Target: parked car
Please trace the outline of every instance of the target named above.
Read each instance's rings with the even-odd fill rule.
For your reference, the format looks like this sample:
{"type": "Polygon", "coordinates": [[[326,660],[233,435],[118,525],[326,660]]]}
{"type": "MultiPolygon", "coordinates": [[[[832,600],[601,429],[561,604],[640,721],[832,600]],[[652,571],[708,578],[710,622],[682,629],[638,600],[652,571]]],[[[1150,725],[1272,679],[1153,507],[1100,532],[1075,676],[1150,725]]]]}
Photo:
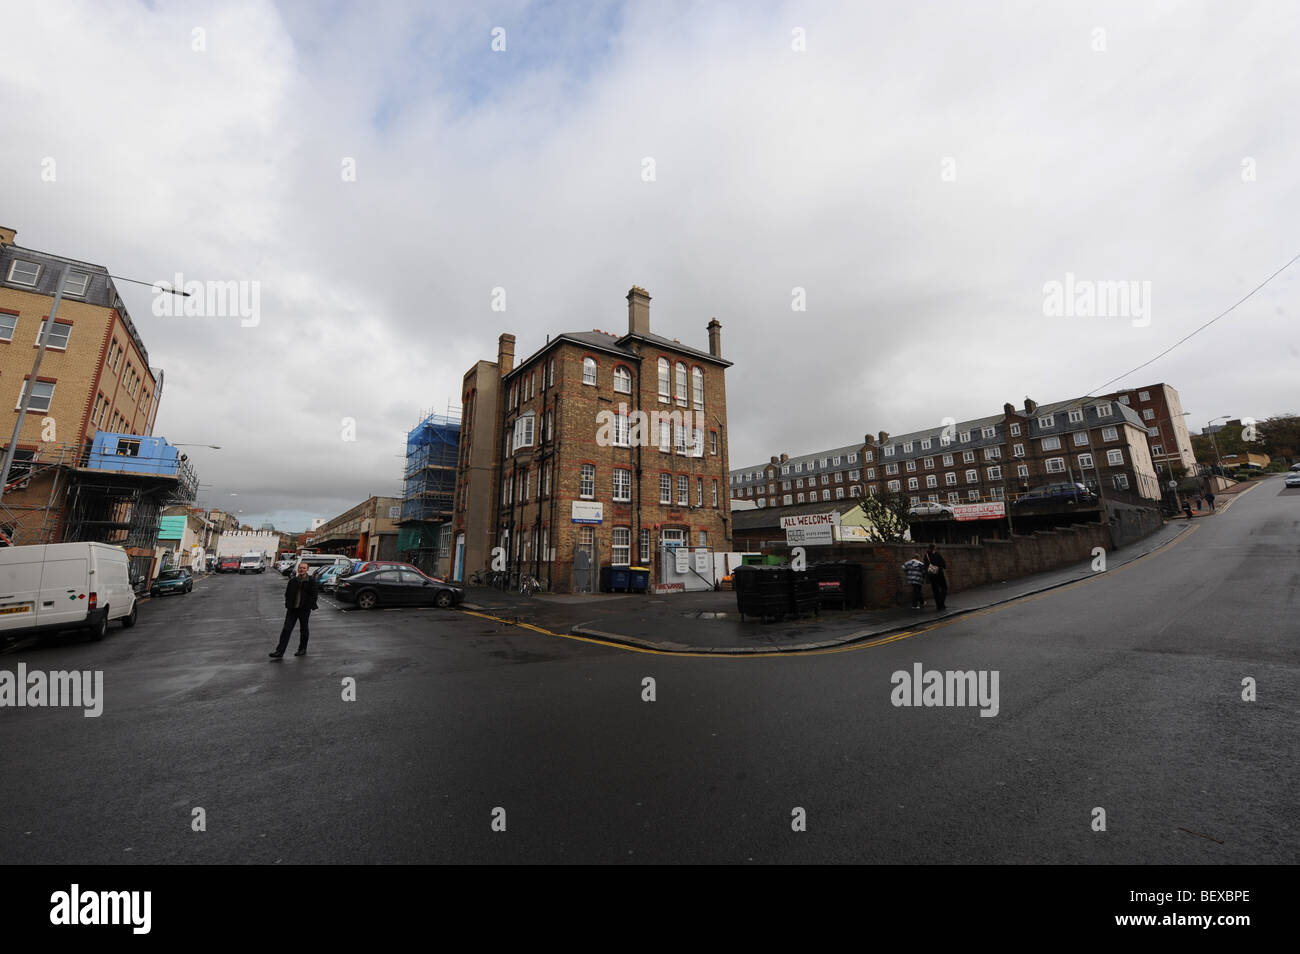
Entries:
{"type": "Polygon", "coordinates": [[[307,554],[295,558],[294,562],[286,575],[296,575],[298,563],[306,563],[313,574],[321,567],[335,565],[340,565],[349,569],[353,566],[353,559],[346,556],[334,554],[307,554]]]}
{"type": "Polygon", "coordinates": [[[218,563],[217,572],[223,573],[228,572],[233,572],[238,573],[240,569],[240,557],[228,556],[226,557],[221,557],[218,563]]]}
{"type": "Polygon", "coordinates": [[[1289,470],[1293,472],[1300,472],[1300,462],[1290,465],[1289,470]]]}
{"type": "Polygon", "coordinates": [[[1288,474],[1285,478],[1285,487],[1300,487],[1300,472],[1288,474]]]}
{"type": "Polygon", "coordinates": [[[129,561],[124,548],[101,543],[81,542],[0,547],[0,635],[11,636],[29,633],[75,629],[88,630],[93,641],[106,636],[109,620],[120,620],[126,628],[135,624],[137,616],[136,599],[131,586],[129,561]]]}
{"type": "Polygon", "coordinates": [[[416,570],[400,568],[382,568],[344,577],[335,581],[334,592],[337,599],[355,604],[362,609],[371,609],[380,606],[434,605],[444,609],[464,601],[465,588],[432,578],[416,570]]]}
{"type": "Polygon", "coordinates": [[[317,568],[314,575],[318,588],[326,592],[330,592],[334,590],[336,580],[343,575],[349,575],[350,567],[340,564],[332,564],[317,568]]]}
{"type": "Polygon", "coordinates": [[[909,508],[908,512],[909,516],[938,516],[945,515],[950,516],[954,515],[954,510],[952,506],[930,501],[924,501],[909,508]]]}
{"type": "MultiPolygon", "coordinates": [[[[355,561],[353,567],[353,574],[367,572],[371,570],[391,568],[412,570],[418,573],[424,573],[417,567],[408,563],[392,561],[355,561]]],[[[445,580],[428,574],[423,574],[437,582],[446,582],[445,580]]]]}
{"type": "Polygon", "coordinates": [[[1076,482],[1063,482],[1045,485],[1041,487],[1032,489],[1022,494],[1013,502],[1013,506],[1031,505],[1056,502],[1075,503],[1095,503],[1098,497],[1084,485],[1076,482]]]}
{"type": "Polygon", "coordinates": [[[290,559],[281,559],[274,564],[274,569],[283,575],[286,575],[292,566],[294,561],[290,559]]]}
{"type": "Polygon", "coordinates": [[[160,596],[170,593],[188,593],[192,591],[193,585],[192,577],[182,569],[168,569],[160,572],[150,587],[150,596],[160,596]]]}

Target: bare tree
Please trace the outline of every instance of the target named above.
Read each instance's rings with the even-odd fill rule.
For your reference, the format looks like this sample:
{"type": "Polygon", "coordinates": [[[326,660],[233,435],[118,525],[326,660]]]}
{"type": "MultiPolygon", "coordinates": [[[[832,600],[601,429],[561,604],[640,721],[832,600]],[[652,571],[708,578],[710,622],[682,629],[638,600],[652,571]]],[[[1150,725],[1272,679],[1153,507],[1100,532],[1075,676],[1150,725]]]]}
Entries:
{"type": "Polygon", "coordinates": [[[909,529],[909,498],[900,492],[886,491],[876,494],[869,493],[866,487],[860,485],[859,505],[867,520],[866,529],[871,540],[880,543],[897,543],[906,541],[909,529]]]}

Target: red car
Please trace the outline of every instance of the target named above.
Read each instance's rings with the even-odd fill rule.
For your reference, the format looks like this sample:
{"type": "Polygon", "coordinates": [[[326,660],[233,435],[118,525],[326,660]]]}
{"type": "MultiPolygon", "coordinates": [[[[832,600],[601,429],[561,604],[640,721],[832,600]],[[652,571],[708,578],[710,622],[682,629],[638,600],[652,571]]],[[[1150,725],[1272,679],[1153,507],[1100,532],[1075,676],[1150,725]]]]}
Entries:
{"type": "Polygon", "coordinates": [[[236,557],[224,557],[219,560],[217,566],[217,572],[234,572],[238,573],[240,569],[240,558],[236,557]]]}

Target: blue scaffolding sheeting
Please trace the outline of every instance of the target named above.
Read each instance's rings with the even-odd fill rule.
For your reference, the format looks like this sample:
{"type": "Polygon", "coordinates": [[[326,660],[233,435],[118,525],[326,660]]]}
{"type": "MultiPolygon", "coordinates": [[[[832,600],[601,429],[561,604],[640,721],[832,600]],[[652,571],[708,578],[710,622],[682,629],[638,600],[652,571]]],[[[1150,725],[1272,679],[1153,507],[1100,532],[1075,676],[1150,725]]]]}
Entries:
{"type": "Polygon", "coordinates": [[[408,433],[404,485],[402,521],[441,521],[450,519],[453,509],[459,448],[460,419],[449,415],[430,414],[408,433]]]}

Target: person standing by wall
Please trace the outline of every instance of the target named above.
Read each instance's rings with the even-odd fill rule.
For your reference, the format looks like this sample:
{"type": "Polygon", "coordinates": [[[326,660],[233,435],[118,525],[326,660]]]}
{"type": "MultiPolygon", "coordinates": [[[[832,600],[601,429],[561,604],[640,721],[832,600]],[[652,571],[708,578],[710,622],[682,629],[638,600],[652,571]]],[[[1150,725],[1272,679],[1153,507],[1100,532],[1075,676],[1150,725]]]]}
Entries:
{"type": "Polygon", "coordinates": [[[930,582],[936,605],[937,610],[945,609],[948,586],[946,578],[946,562],[942,554],[937,551],[935,544],[930,544],[925,554],[926,566],[926,573],[930,582]]]}
{"type": "Polygon", "coordinates": [[[295,655],[300,657],[306,655],[309,633],[308,621],[310,613],[317,608],[317,589],[316,582],[308,573],[309,568],[307,562],[299,561],[296,575],[290,578],[285,594],[286,617],[276,650],[268,655],[273,659],[283,658],[295,621],[299,627],[299,645],[295,655]]]}
{"type": "Polygon", "coordinates": [[[924,592],[923,588],[926,576],[925,569],[926,565],[921,558],[921,553],[902,564],[907,579],[912,589],[912,609],[924,609],[924,592]]]}

